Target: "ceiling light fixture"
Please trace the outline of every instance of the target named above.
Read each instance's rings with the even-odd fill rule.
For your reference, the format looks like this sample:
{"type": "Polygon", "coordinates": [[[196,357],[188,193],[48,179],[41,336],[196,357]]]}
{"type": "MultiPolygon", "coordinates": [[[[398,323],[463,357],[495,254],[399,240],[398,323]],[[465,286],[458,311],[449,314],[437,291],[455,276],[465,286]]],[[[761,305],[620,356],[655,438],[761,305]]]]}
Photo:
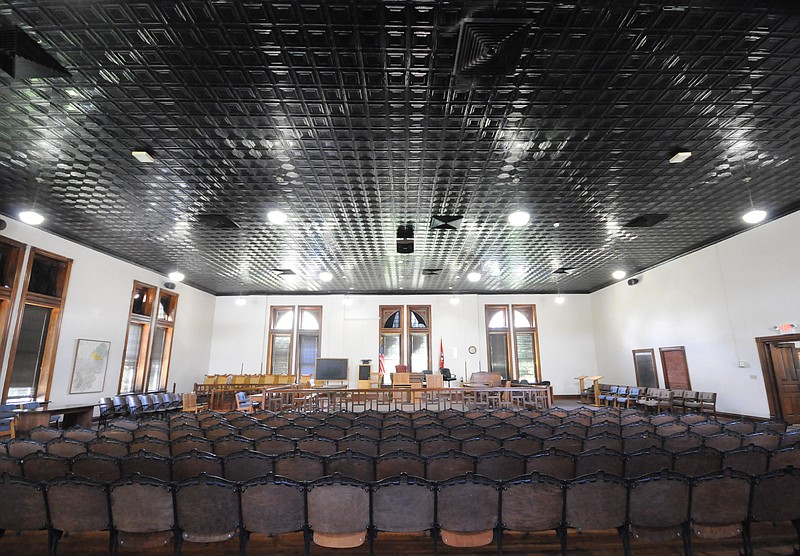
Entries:
{"type": "Polygon", "coordinates": [[[168,274],[168,277],[171,281],[176,282],[180,282],[184,280],[185,276],[184,274],[178,271],[173,271],[168,274]]]}
{"type": "Polygon", "coordinates": [[[560,285],[561,284],[557,283],[557,295],[555,299],[554,300],[556,304],[562,304],[565,302],[565,298],[560,294],[560,285]]]}
{"type": "Polygon", "coordinates": [[[528,224],[530,220],[530,213],[523,211],[517,211],[507,215],[508,223],[512,226],[519,227],[524,226],[528,224]]]}
{"type": "Polygon", "coordinates": [[[612,277],[617,280],[621,280],[627,276],[627,272],[623,270],[614,270],[616,271],[612,272],[612,277]]]}
{"type": "Polygon", "coordinates": [[[747,224],[755,224],[764,220],[767,216],[767,212],[763,210],[757,209],[754,207],[751,190],[749,184],[751,179],[749,176],[744,179],[747,189],[748,196],[750,204],[750,210],[741,217],[747,224]]]}
{"type": "Polygon", "coordinates": [[[682,163],[693,155],[690,151],[679,151],[670,158],[669,161],[670,164],[682,163]]]}
{"type": "Polygon", "coordinates": [[[147,163],[153,163],[155,160],[154,156],[146,150],[133,150],[131,152],[132,156],[140,162],[147,163]]]}
{"type": "Polygon", "coordinates": [[[19,219],[24,223],[30,225],[34,226],[39,225],[44,221],[44,217],[40,214],[36,212],[31,210],[32,211],[23,211],[18,214],[19,219]]]}
{"type": "Polygon", "coordinates": [[[246,297],[240,296],[235,299],[235,304],[238,306],[242,306],[246,305],[247,301],[246,297]]]}
{"type": "Polygon", "coordinates": [[[451,305],[457,305],[460,303],[460,299],[454,294],[450,299],[449,301],[451,305]]]}
{"type": "Polygon", "coordinates": [[[476,282],[480,281],[481,277],[481,274],[477,272],[472,272],[467,275],[467,279],[471,282],[476,282]]]}
{"type": "Polygon", "coordinates": [[[288,219],[288,215],[280,210],[271,210],[267,215],[268,221],[274,224],[278,225],[282,225],[286,223],[288,219]]]}
{"type": "Polygon", "coordinates": [[[329,272],[325,271],[321,272],[320,272],[318,276],[320,280],[325,282],[329,282],[333,279],[333,275],[329,272]]]}
{"type": "Polygon", "coordinates": [[[353,299],[351,298],[349,294],[346,294],[343,299],[343,304],[348,306],[352,304],[353,303],[353,299]]]}

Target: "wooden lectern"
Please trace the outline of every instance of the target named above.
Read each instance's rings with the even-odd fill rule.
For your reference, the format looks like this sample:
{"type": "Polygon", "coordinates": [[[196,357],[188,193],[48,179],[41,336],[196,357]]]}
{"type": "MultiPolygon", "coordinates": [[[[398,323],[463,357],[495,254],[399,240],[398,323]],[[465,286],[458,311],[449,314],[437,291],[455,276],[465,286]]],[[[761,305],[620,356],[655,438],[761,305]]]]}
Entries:
{"type": "Polygon", "coordinates": [[[585,377],[589,380],[593,381],[594,399],[594,405],[600,407],[600,393],[599,380],[605,377],[602,375],[596,375],[598,376],[593,376],[585,377]]]}
{"type": "Polygon", "coordinates": [[[580,403],[588,403],[589,401],[588,397],[586,393],[585,379],[588,378],[588,374],[575,377],[575,379],[579,380],[579,389],[580,403]]]}

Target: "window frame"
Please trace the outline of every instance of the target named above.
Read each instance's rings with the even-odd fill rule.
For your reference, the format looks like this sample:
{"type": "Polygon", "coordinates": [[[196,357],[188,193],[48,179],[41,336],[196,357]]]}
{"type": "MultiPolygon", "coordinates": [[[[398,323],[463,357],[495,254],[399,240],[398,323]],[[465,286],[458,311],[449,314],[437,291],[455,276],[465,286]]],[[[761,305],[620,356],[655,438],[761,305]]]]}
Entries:
{"type": "Polygon", "coordinates": [[[323,306],[298,306],[296,310],[296,319],[297,323],[296,330],[295,363],[293,367],[296,376],[302,375],[301,362],[301,348],[302,344],[301,337],[310,337],[315,338],[316,348],[316,355],[314,364],[316,365],[316,358],[320,357],[323,309],[323,306]],[[301,328],[303,311],[315,313],[318,324],[317,329],[311,329],[301,328]]]}
{"type": "Polygon", "coordinates": [[[518,340],[518,335],[523,334],[532,334],[532,345],[534,352],[533,362],[535,371],[534,375],[537,383],[541,381],[541,376],[539,350],[538,322],[535,304],[511,304],[510,323],[513,331],[512,338],[513,345],[512,345],[515,368],[515,377],[519,380],[519,363],[518,340]],[[532,327],[517,327],[514,322],[514,313],[519,308],[531,311],[532,327]]]}
{"type": "Polygon", "coordinates": [[[484,309],[484,314],[486,334],[487,356],[487,369],[492,370],[491,362],[492,358],[491,347],[491,340],[493,335],[501,335],[505,336],[506,352],[506,362],[508,370],[508,378],[514,380],[520,380],[519,366],[518,335],[532,335],[532,345],[534,352],[533,362],[534,366],[534,375],[536,382],[541,382],[541,370],[539,348],[538,323],[535,304],[485,304],[484,309]],[[533,327],[516,327],[515,322],[515,313],[518,310],[530,311],[533,327]],[[499,328],[490,328],[490,314],[494,315],[499,310],[505,311],[505,327],[499,328]]]}
{"type": "Polygon", "coordinates": [[[432,342],[431,333],[432,329],[431,316],[431,305],[408,305],[406,308],[407,315],[406,322],[407,322],[406,341],[408,345],[408,361],[407,363],[409,372],[420,372],[433,369],[432,350],[432,342]],[[414,369],[412,359],[412,336],[417,335],[427,337],[427,366],[423,369],[414,369]],[[426,326],[411,328],[411,318],[412,312],[425,315],[426,321],[426,326]]]}
{"type": "Polygon", "coordinates": [[[0,283],[0,363],[4,358],[9,335],[11,331],[11,319],[14,307],[14,303],[18,293],[22,276],[27,245],[4,237],[0,237],[0,243],[9,248],[10,255],[7,262],[10,266],[9,270],[13,275],[10,287],[4,287],[0,283]]]}
{"type": "Polygon", "coordinates": [[[175,322],[176,322],[178,301],[179,297],[177,293],[161,289],[158,293],[158,303],[155,310],[155,320],[152,330],[152,337],[150,343],[146,374],[143,385],[143,391],[150,392],[165,390],[168,382],[170,364],[175,322]],[[149,385],[153,368],[153,356],[156,336],[159,329],[165,330],[164,347],[161,356],[159,371],[159,379],[158,384],[155,390],[150,390],[149,385]],[[163,319],[159,318],[159,309],[162,305],[162,300],[165,296],[170,300],[170,310],[167,314],[167,318],[163,319]]]}
{"type": "Polygon", "coordinates": [[[175,322],[176,324],[179,294],[144,282],[134,280],[130,303],[117,391],[121,395],[133,393],[144,393],[165,390],[168,381],[175,322]],[[133,325],[139,325],[143,327],[138,349],[137,364],[130,391],[122,391],[130,332],[133,325]],[[161,359],[159,382],[156,389],[150,389],[149,385],[152,366],[153,346],[158,328],[166,329],[165,344],[161,359]],[[134,312],[134,308],[137,292],[142,289],[153,296],[145,313],[134,312]],[[170,309],[166,319],[159,318],[159,308],[163,296],[171,298],[170,309]]]}
{"type": "Polygon", "coordinates": [[[323,305],[276,305],[270,307],[270,314],[269,329],[267,337],[267,347],[266,374],[273,374],[274,344],[274,338],[278,336],[289,337],[288,359],[287,376],[300,376],[301,372],[300,365],[300,350],[301,344],[300,337],[316,337],[316,358],[320,357],[322,345],[323,305]],[[315,313],[319,327],[315,329],[307,329],[301,328],[301,318],[304,311],[315,313]],[[283,311],[292,311],[292,325],[290,329],[280,329],[274,328],[279,319],[277,313],[283,311]]]}
{"type": "Polygon", "coordinates": [[[13,339],[10,347],[2,396],[3,403],[7,403],[19,341],[19,336],[26,306],[30,305],[51,309],[41,363],[37,369],[38,377],[34,394],[30,399],[42,402],[49,401],[61,325],[73,260],[32,246],[28,251],[21,293],[19,300],[13,339]],[[57,295],[53,296],[29,291],[32,268],[37,257],[48,259],[58,265],[58,272],[56,278],[56,291],[57,295]]]}
{"type": "MultiPolygon", "coordinates": [[[[405,324],[405,313],[403,305],[379,305],[379,312],[380,317],[379,326],[379,352],[383,351],[385,361],[385,336],[395,336],[399,338],[399,355],[398,364],[404,364],[405,358],[404,332],[405,324]],[[389,317],[393,316],[395,313],[399,313],[399,326],[396,328],[383,326],[389,317]]],[[[394,369],[386,367],[386,373],[394,372],[394,369]]]]}

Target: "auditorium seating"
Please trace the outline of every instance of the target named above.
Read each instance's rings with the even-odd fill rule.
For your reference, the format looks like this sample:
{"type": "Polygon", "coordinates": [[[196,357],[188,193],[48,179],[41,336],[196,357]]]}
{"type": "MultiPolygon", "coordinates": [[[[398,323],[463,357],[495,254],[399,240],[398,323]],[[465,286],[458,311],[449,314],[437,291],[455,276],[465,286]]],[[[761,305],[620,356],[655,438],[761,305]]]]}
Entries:
{"type": "MultiPolygon", "coordinates": [[[[97,501],[97,488],[109,498],[113,512],[109,543],[134,546],[155,542],[200,542],[225,541],[239,535],[244,547],[250,534],[272,534],[305,529],[312,521],[304,504],[295,516],[277,517],[274,524],[243,509],[262,508],[260,496],[299,491],[301,500],[316,488],[319,493],[342,485],[367,493],[352,520],[325,520],[325,514],[336,507],[336,497],[315,495],[312,499],[316,541],[325,546],[355,546],[369,540],[369,530],[434,531],[433,541],[458,546],[477,546],[499,540],[504,528],[516,531],[555,530],[564,541],[566,528],[587,529],[619,528],[625,543],[688,535],[733,535],[747,532],[750,498],[763,475],[782,477],[793,495],[800,498],[800,483],[785,469],[800,464],[800,437],[778,422],[696,420],[690,415],[648,415],[630,409],[610,408],[597,410],[393,412],[273,413],[268,411],[219,413],[210,411],[137,421],[112,419],[104,430],[34,431],[41,440],[17,439],[0,442],[0,472],[12,501],[0,499],[12,514],[15,491],[49,495],[49,485],[59,485],[53,492],[87,490],[87,504],[97,501]],[[242,505],[241,523],[233,523],[228,514],[212,529],[204,528],[211,515],[188,517],[177,493],[221,489],[229,506],[242,505]],[[374,505],[388,503],[375,493],[395,490],[416,501],[434,497],[434,521],[382,517],[375,523],[374,505]],[[693,485],[690,516],[678,509],[661,521],[653,517],[663,503],[654,497],[653,508],[646,508],[642,492],[669,492],[681,502],[685,485],[693,485]],[[510,518],[497,508],[519,508],[528,495],[539,490],[549,493],[539,519],[526,511],[510,518]],[[113,508],[137,495],[156,504],[156,516],[113,508]],[[474,515],[458,517],[464,498],[493,500],[474,515]],[[560,491],[566,518],[555,521],[553,503],[560,491]],[[725,512],[714,514],[713,497],[731,501],[725,512]],[[166,491],[178,521],[166,525],[166,491]],[[66,487],[65,478],[74,476],[85,481],[66,487]],[[603,511],[593,505],[603,499],[603,511]]],[[[54,547],[63,532],[95,531],[102,517],[82,523],[52,512],[41,523],[5,520],[15,530],[49,528],[54,547]]],[[[764,519],[776,514],[759,507],[764,519]]],[[[30,511],[36,516],[35,499],[30,511]]]]}

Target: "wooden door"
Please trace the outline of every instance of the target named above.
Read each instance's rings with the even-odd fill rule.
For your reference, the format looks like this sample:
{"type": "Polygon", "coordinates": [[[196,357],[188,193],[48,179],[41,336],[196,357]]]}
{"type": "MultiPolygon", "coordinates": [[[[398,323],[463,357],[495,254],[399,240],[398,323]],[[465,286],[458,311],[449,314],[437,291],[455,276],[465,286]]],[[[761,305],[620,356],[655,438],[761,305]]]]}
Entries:
{"type": "Polygon", "coordinates": [[[800,361],[796,347],[790,343],[770,344],[768,348],[778,391],[778,399],[782,413],[782,418],[789,423],[793,424],[800,423],[800,361]]]}
{"type": "Polygon", "coordinates": [[[673,347],[659,348],[662,363],[662,367],[664,374],[665,388],[675,390],[691,390],[691,383],[688,370],[688,364],[686,359],[685,348],[681,346],[673,347]]]}

